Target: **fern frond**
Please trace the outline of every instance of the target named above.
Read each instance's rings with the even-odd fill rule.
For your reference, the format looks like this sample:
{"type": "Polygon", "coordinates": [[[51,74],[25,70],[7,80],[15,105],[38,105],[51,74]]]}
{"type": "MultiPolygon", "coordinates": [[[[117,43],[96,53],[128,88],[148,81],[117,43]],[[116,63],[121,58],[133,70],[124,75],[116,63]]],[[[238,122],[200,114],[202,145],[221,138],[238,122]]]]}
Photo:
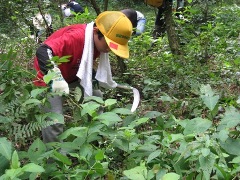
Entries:
{"type": "Polygon", "coordinates": [[[34,132],[38,132],[39,131],[43,128],[47,128],[45,127],[53,125],[57,123],[59,123],[58,122],[50,120],[44,120],[40,121],[32,122],[22,125],[24,124],[17,124],[13,125],[13,127],[10,132],[10,134],[14,135],[14,137],[15,141],[27,139],[26,138],[32,137],[34,134],[34,132]]]}

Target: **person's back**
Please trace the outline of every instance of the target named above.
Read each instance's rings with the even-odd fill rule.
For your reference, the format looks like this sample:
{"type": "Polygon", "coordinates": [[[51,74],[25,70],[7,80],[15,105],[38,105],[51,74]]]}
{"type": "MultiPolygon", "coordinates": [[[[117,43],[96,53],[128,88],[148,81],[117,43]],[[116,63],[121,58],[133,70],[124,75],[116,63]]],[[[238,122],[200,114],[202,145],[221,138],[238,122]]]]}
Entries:
{"type": "Polygon", "coordinates": [[[73,11],[76,13],[83,13],[84,11],[82,7],[81,7],[79,3],[78,3],[74,0],[69,0],[71,1],[67,4],[68,8],[69,6],[72,12],[73,11]]]}
{"type": "Polygon", "coordinates": [[[138,11],[131,9],[124,9],[120,11],[127,16],[131,22],[133,27],[134,29],[135,27],[134,34],[136,35],[140,35],[144,32],[145,28],[146,20],[144,15],[139,11],[138,11]]]}
{"type": "Polygon", "coordinates": [[[136,28],[137,26],[137,12],[135,10],[131,9],[124,9],[120,11],[123,13],[128,17],[132,24],[133,28],[136,28]]]}
{"type": "Polygon", "coordinates": [[[49,13],[45,13],[43,16],[40,12],[36,14],[32,19],[32,21],[33,27],[31,27],[32,29],[32,35],[34,34],[34,30],[36,30],[36,36],[35,34],[36,41],[37,43],[41,43],[42,42],[41,37],[44,34],[46,34],[46,38],[52,34],[53,33],[52,22],[52,18],[50,14],[49,13]]]}

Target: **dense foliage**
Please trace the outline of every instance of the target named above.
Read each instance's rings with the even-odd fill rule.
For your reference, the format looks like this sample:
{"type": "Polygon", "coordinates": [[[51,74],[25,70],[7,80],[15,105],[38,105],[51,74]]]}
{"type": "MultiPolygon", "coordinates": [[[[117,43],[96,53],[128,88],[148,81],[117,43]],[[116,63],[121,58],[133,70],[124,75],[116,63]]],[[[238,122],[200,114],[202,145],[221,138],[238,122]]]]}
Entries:
{"type": "MultiPolygon", "coordinates": [[[[64,116],[52,113],[43,113],[38,106],[49,104],[46,97],[52,95],[47,88],[38,88],[32,85],[32,80],[36,76],[32,66],[32,62],[35,51],[38,46],[33,39],[29,38],[29,27],[25,20],[31,18],[32,12],[36,12],[37,2],[33,1],[24,7],[22,1],[7,1],[3,3],[8,10],[3,14],[0,29],[0,126],[0,179],[129,179],[135,180],[154,179],[172,180],[179,179],[222,179],[227,180],[240,178],[240,112],[239,84],[240,48],[240,6],[234,1],[228,1],[228,5],[223,1],[189,1],[183,14],[186,19],[178,19],[173,16],[183,55],[179,56],[172,54],[169,47],[167,35],[158,39],[155,46],[151,48],[151,33],[154,23],[156,10],[143,4],[126,1],[122,4],[117,0],[109,2],[109,9],[120,9],[129,6],[143,12],[147,18],[147,24],[145,33],[137,37],[133,37],[129,43],[131,51],[129,60],[125,60],[127,67],[126,72],[122,74],[118,72],[116,56],[111,55],[114,74],[117,82],[129,84],[139,89],[141,93],[141,103],[135,114],[129,110],[132,102],[132,93],[117,89],[105,90],[104,99],[93,97],[86,98],[82,104],[78,103],[82,95],[79,88],[74,89],[66,99],[64,107],[64,116]],[[65,123],[65,131],[60,137],[63,142],[44,144],[41,140],[41,128],[55,123],[65,123]],[[103,108],[104,112],[99,115],[98,111],[103,108]],[[46,121],[49,116],[54,121],[46,121]]],[[[95,13],[89,3],[85,2],[85,13],[74,18],[62,20],[58,5],[43,1],[42,5],[43,11],[51,11],[54,18],[53,26],[55,30],[68,24],[90,22],[95,18],[95,13]]]]}

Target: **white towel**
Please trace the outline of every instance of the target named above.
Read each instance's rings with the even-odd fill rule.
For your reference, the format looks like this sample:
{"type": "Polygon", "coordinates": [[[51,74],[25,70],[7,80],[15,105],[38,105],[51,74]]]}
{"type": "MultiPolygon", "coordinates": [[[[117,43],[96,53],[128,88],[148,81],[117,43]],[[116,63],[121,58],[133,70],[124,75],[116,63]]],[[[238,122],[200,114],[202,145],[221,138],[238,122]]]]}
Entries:
{"type": "MultiPolygon", "coordinates": [[[[88,23],[85,32],[85,42],[81,62],[77,73],[77,77],[79,77],[81,81],[80,80],[80,84],[84,89],[84,96],[92,96],[93,89],[92,88],[92,79],[93,59],[94,48],[93,31],[93,26],[94,22],[88,23]]],[[[109,61],[108,53],[101,53],[100,56],[99,65],[97,71],[96,78],[99,82],[100,86],[107,88],[114,88],[118,85],[117,84],[116,82],[112,80],[112,76],[111,69],[109,61]]]]}
{"type": "Polygon", "coordinates": [[[109,60],[109,54],[107,53],[101,53],[98,67],[95,78],[99,81],[99,85],[102,87],[107,88],[116,88],[117,86],[117,84],[112,78],[111,68],[109,60]]]}

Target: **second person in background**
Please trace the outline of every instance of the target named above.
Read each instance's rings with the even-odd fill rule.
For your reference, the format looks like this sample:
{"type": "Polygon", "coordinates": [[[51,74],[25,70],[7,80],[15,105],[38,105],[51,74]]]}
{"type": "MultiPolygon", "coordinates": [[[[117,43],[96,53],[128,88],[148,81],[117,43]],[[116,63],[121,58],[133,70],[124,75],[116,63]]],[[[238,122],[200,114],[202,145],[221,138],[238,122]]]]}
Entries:
{"type": "Polygon", "coordinates": [[[68,17],[76,15],[74,14],[73,13],[73,12],[77,14],[80,13],[80,14],[84,12],[84,11],[80,4],[74,0],[71,0],[66,4],[61,5],[61,7],[64,17],[68,17]]]}
{"type": "Polygon", "coordinates": [[[140,12],[132,9],[124,9],[120,11],[127,16],[132,23],[132,25],[134,29],[133,35],[140,35],[144,32],[145,28],[146,20],[145,16],[140,12]]]}
{"type": "Polygon", "coordinates": [[[70,0],[68,4],[67,3],[67,7],[70,7],[70,10],[75,12],[76,13],[83,13],[84,11],[82,7],[81,7],[79,3],[74,0],[70,0]]]}

